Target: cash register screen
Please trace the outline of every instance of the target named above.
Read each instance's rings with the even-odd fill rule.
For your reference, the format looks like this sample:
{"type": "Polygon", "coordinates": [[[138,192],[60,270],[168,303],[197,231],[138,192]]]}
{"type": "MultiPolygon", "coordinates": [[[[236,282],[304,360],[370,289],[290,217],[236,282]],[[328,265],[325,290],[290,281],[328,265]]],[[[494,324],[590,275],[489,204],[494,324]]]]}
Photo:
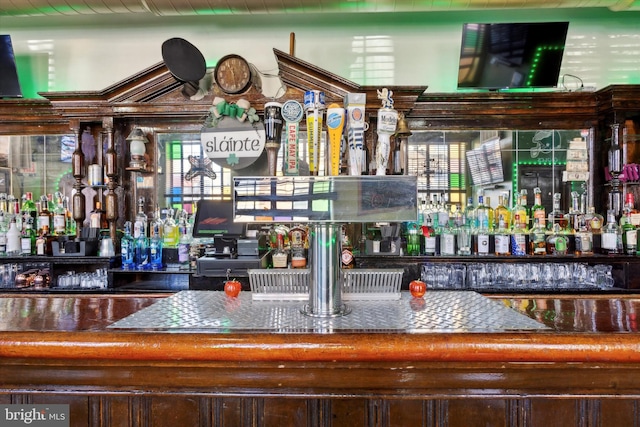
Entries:
{"type": "Polygon", "coordinates": [[[198,201],[193,233],[193,237],[216,237],[233,238],[244,237],[246,224],[233,222],[233,200],[201,200],[198,201]]]}

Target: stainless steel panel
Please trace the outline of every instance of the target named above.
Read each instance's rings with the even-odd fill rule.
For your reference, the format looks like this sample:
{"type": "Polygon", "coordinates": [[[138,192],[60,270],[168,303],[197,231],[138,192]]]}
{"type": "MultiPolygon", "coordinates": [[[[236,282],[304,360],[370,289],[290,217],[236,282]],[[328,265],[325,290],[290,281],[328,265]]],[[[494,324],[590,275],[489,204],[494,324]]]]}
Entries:
{"type": "Polygon", "coordinates": [[[471,332],[503,332],[519,330],[548,330],[546,326],[507,307],[499,302],[470,291],[428,291],[423,301],[412,298],[409,293],[403,291],[400,300],[390,301],[349,301],[352,312],[342,317],[320,318],[306,316],[301,313],[302,302],[253,301],[249,292],[242,292],[238,298],[229,298],[223,292],[209,291],[181,291],[108,326],[115,329],[155,330],[159,331],[220,332],[260,331],[276,333],[300,333],[304,332],[323,333],[346,331],[370,332],[393,331],[413,333],[446,332],[450,333],[471,332]]]}

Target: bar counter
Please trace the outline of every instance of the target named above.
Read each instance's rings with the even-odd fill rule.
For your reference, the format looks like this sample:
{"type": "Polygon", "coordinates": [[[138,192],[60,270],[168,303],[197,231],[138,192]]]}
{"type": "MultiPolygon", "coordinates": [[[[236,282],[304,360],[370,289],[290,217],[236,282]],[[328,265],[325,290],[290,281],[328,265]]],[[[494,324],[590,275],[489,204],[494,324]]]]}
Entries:
{"type": "MultiPolygon", "coordinates": [[[[489,298],[547,326],[538,330],[513,330],[501,332],[441,331],[412,333],[392,330],[335,330],[323,333],[266,331],[259,328],[236,331],[222,327],[217,330],[113,329],[113,324],[168,298],[169,294],[105,295],[36,295],[0,294],[0,403],[69,403],[72,426],[139,425],[284,425],[303,426],[372,425],[526,426],[546,425],[636,425],[640,415],[640,345],[636,316],[640,298],[628,295],[585,296],[573,295],[493,295],[489,298]]],[[[405,296],[407,310],[424,310],[421,304],[405,296]]],[[[225,308],[233,313],[238,303],[230,299],[225,308]]]]}

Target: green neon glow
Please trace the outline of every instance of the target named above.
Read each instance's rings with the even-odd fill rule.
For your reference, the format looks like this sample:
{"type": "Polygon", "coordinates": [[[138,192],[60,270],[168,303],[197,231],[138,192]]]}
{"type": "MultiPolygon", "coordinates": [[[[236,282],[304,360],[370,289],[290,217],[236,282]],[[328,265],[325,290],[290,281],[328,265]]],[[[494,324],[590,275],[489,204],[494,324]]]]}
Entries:
{"type": "Polygon", "coordinates": [[[68,174],[72,174],[72,168],[70,168],[67,170],[62,172],[56,179],[53,188],[60,188],[60,180],[68,174]]]}
{"type": "Polygon", "coordinates": [[[532,65],[527,76],[526,81],[526,86],[532,86],[534,78],[538,69],[539,62],[545,51],[559,50],[564,48],[561,46],[551,46],[543,45],[537,47],[532,61],[532,65]]]}

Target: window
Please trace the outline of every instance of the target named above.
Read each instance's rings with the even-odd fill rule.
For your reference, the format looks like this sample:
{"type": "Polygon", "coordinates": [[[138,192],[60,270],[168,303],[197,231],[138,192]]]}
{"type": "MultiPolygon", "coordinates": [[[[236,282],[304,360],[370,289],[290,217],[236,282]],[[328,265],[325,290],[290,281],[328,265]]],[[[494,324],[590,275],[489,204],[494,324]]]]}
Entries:
{"type": "Polygon", "coordinates": [[[465,205],[467,187],[467,180],[465,170],[466,155],[468,136],[460,133],[450,131],[444,132],[428,132],[414,131],[409,140],[409,175],[418,175],[418,190],[420,195],[430,199],[432,194],[445,194],[451,204],[465,205]]]}
{"type": "Polygon", "coordinates": [[[199,134],[158,134],[158,171],[160,195],[159,199],[165,199],[165,206],[184,210],[193,214],[196,202],[201,199],[220,200],[231,199],[231,170],[223,168],[210,160],[203,152],[199,134]]]}

